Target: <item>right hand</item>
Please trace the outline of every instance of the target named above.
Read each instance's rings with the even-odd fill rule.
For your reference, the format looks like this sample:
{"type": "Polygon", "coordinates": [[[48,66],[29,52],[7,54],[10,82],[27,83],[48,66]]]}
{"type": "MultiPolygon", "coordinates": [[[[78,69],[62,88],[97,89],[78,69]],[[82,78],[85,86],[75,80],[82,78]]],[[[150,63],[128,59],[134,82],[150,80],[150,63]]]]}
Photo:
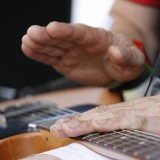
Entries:
{"type": "Polygon", "coordinates": [[[160,135],[160,126],[159,128],[160,120],[160,95],[155,96],[145,97],[138,98],[134,100],[115,104],[109,105],[101,105],[97,107],[82,113],[80,113],[76,115],[65,118],[60,119],[56,121],[57,122],[53,124],[50,129],[52,134],[57,137],[63,138],[70,137],[76,137],[81,135],[85,135],[90,133],[101,132],[109,132],[117,130],[121,130],[125,129],[132,130],[140,130],[146,132],[160,135]]]}
{"type": "Polygon", "coordinates": [[[134,45],[131,39],[121,34],[108,31],[101,28],[95,28],[80,24],[70,24],[64,23],[52,22],[45,27],[37,26],[31,26],[28,30],[26,35],[22,39],[22,49],[25,55],[37,61],[44,63],[53,67],[58,71],[73,80],[83,84],[94,85],[107,85],[110,81],[114,80],[122,82],[129,81],[134,79],[138,77],[142,72],[144,68],[144,64],[145,60],[144,56],[140,50],[136,47],[134,45]]]}

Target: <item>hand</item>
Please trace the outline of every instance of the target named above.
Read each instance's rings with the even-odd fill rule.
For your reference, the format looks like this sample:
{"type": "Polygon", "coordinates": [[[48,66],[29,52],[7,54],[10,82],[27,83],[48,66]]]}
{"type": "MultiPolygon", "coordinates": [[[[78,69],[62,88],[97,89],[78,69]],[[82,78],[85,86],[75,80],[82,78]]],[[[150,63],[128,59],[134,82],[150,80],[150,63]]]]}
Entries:
{"type": "Polygon", "coordinates": [[[158,96],[146,97],[137,99],[129,102],[125,102],[106,106],[107,105],[102,105],[86,112],[78,114],[78,115],[63,119],[59,120],[51,127],[51,131],[55,136],[60,137],[75,137],[81,135],[88,134],[92,132],[107,132],[115,130],[120,130],[124,129],[135,130],[135,129],[144,131],[157,134],[160,134],[160,126],[159,128],[160,120],[160,95],[158,96]]]}
{"type": "Polygon", "coordinates": [[[110,81],[115,80],[122,82],[132,80],[139,76],[142,72],[144,68],[144,57],[140,50],[134,46],[131,40],[127,37],[123,35],[105,30],[100,28],[95,28],[80,24],[70,24],[64,23],[52,22],[45,27],[37,26],[31,26],[28,30],[26,35],[22,39],[22,49],[25,55],[37,61],[44,63],[53,67],[58,71],[71,79],[83,84],[94,85],[107,85],[110,81]]]}

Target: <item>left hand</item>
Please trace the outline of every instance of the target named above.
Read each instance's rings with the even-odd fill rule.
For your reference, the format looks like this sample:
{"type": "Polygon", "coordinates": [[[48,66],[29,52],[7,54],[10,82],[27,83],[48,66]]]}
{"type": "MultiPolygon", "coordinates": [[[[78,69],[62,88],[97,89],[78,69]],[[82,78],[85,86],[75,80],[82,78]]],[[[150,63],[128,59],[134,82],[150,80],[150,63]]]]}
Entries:
{"type": "Polygon", "coordinates": [[[135,100],[127,102],[120,103],[112,105],[102,105],[86,112],[67,118],[58,120],[51,128],[51,133],[58,137],[74,137],[82,135],[91,133],[92,132],[107,132],[115,130],[127,129],[131,130],[135,130],[135,129],[144,131],[157,134],[160,134],[160,126],[159,128],[160,120],[160,95],[156,96],[139,98],[135,100]]]}
{"type": "Polygon", "coordinates": [[[124,82],[133,80],[139,76],[144,70],[145,59],[142,51],[135,46],[132,39],[129,37],[120,33],[112,32],[101,28],[97,28],[89,26],[82,24],[72,24],[56,22],[52,22],[44,27],[35,25],[30,27],[27,32],[27,34],[23,36],[22,41],[22,49],[25,55],[29,57],[34,60],[38,61],[51,66],[59,72],[69,78],[79,83],[87,85],[96,86],[100,86],[107,85],[113,80],[124,82]]]}

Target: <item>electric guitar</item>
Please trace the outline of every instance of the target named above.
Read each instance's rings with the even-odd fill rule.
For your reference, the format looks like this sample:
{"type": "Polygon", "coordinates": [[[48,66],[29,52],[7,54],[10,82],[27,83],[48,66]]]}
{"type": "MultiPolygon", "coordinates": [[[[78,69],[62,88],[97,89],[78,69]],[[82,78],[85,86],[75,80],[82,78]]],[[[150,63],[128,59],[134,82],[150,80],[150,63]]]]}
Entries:
{"type": "Polygon", "coordinates": [[[60,116],[57,117],[51,118],[40,121],[35,122],[36,127],[40,129],[45,138],[46,141],[51,148],[56,148],[67,144],[75,141],[82,144],[99,153],[107,157],[114,158],[112,159],[119,160],[160,160],[160,136],[158,135],[148,133],[137,130],[125,130],[115,131],[107,133],[95,133],[78,137],[77,138],[69,139],[62,139],[61,142],[59,141],[55,143],[56,139],[53,135],[50,134],[49,129],[54,122],[60,118],[66,117],[64,116],[60,117],[60,116]]]}

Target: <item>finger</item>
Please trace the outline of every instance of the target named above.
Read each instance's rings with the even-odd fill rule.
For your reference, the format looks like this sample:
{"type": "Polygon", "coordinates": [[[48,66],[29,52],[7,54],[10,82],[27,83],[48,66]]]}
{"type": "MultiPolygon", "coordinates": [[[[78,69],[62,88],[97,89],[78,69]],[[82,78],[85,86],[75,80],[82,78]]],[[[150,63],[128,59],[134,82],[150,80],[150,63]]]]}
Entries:
{"type": "MultiPolygon", "coordinates": [[[[39,49],[44,47],[44,45],[49,46],[56,46],[62,49],[67,49],[72,48],[74,44],[69,42],[63,41],[58,41],[57,39],[53,39],[53,37],[51,38],[48,34],[45,27],[42,27],[34,25],[35,26],[31,26],[27,31],[27,35],[30,39],[30,41],[32,40],[33,42],[31,43],[35,42],[39,44],[39,49]]],[[[28,42],[26,38],[26,36],[24,36],[22,40],[23,40],[23,42],[27,41],[28,42]]],[[[36,47],[35,45],[34,47],[36,47]]]]}
{"type": "Polygon", "coordinates": [[[113,106],[114,110],[110,107],[109,109],[105,106],[104,105],[80,114],[79,115],[74,117],[74,116],[66,121],[63,121],[63,123],[56,123],[55,125],[57,128],[60,124],[61,125],[61,129],[59,133],[57,133],[54,124],[51,128],[53,127],[52,133],[56,132],[56,133],[56,136],[61,137],[61,133],[65,133],[65,136],[72,137],[73,137],[94,132],[105,132],[122,129],[138,129],[142,128],[146,121],[146,116],[145,109],[143,108],[138,109],[134,109],[134,104],[131,109],[131,107],[126,108],[128,104],[131,105],[129,101],[125,103],[119,103],[121,104],[114,107],[113,106]]]}
{"type": "Polygon", "coordinates": [[[22,39],[22,44],[23,44],[29,47],[30,49],[37,50],[37,51],[42,49],[46,46],[41,44],[40,44],[36,42],[29,38],[29,37],[27,34],[23,36],[22,39]]]}
{"type": "Polygon", "coordinates": [[[36,41],[32,41],[27,35],[22,38],[22,43],[26,46],[32,50],[36,52],[39,52],[41,54],[46,54],[50,56],[56,57],[59,56],[63,56],[61,55],[65,54],[66,51],[55,46],[47,45],[48,46],[44,45],[43,45],[36,43],[34,42],[36,41]]]}
{"type": "Polygon", "coordinates": [[[58,57],[54,57],[54,58],[48,55],[47,55],[34,51],[26,46],[27,45],[22,44],[21,47],[26,56],[30,58],[39,62],[46,63],[44,64],[51,65],[52,66],[57,64],[59,62],[59,58],[58,57]]]}
{"type": "Polygon", "coordinates": [[[144,65],[145,59],[144,55],[143,54],[138,48],[134,46],[126,47],[110,46],[108,50],[108,53],[111,60],[118,65],[122,66],[135,67],[135,69],[138,69],[144,65]]]}
{"type": "Polygon", "coordinates": [[[30,38],[31,39],[41,44],[46,44],[46,43],[50,42],[51,39],[47,33],[45,27],[37,26],[39,25],[32,25],[34,26],[29,27],[27,31],[27,34],[30,38]]]}
{"type": "Polygon", "coordinates": [[[27,31],[27,36],[28,34],[29,38],[36,42],[40,44],[45,44],[47,45],[51,43],[54,44],[52,43],[57,43],[57,41],[52,39],[48,34],[46,30],[46,27],[42,27],[37,25],[32,25],[34,26],[29,27],[27,31]]]}
{"type": "MultiPolygon", "coordinates": [[[[47,25],[46,29],[49,35],[54,39],[76,42],[78,44],[82,44],[86,46],[87,45],[91,45],[99,43],[105,36],[109,36],[106,38],[111,39],[112,35],[110,32],[109,32],[102,30],[104,29],[98,29],[84,25],[85,24],[71,24],[56,22],[52,22],[47,25]],[[104,33],[105,32],[105,35],[104,33]]],[[[107,45],[107,43],[105,40],[105,45],[107,45]]]]}
{"type": "MultiPolygon", "coordinates": [[[[62,130],[57,132],[57,131],[55,128],[56,124],[51,127],[51,131],[55,136],[63,138],[66,137],[75,137],[95,132],[108,132],[116,130],[131,129],[129,130],[141,129],[145,123],[146,120],[145,117],[133,116],[125,116],[121,117],[115,117],[107,119],[81,120],[76,119],[66,122],[62,124],[62,130]]],[[[58,125],[60,125],[59,123],[58,125]]]]}
{"type": "Polygon", "coordinates": [[[57,41],[57,43],[53,42],[52,44],[53,44],[62,49],[66,50],[70,49],[74,47],[74,43],[66,41],[57,41]]]}
{"type": "Polygon", "coordinates": [[[36,50],[41,50],[46,47],[57,47],[64,50],[69,49],[73,47],[73,43],[60,41],[53,40],[49,40],[51,41],[46,43],[47,44],[40,44],[42,43],[31,39],[30,39],[28,35],[27,34],[23,36],[22,39],[22,43],[23,43],[29,47],[36,50]]]}
{"type": "Polygon", "coordinates": [[[92,127],[91,122],[90,120],[86,121],[80,121],[76,118],[74,117],[72,120],[64,119],[63,118],[61,122],[59,121],[58,121],[53,125],[52,125],[50,129],[51,133],[57,137],[63,138],[70,137],[74,137],[85,134],[90,133],[95,131],[96,130],[92,127]]]}
{"type": "Polygon", "coordinates": [[[151,113],[149,109],[148,111],[148,106],[149,106],[150,109],[150,103],[148,104],[149,101],[145,101],[149,98],[140,98],[138,99],[133,101],[125,102],[108,106],[102,105],[91,110],[83,113],[79,115],[79,120],[86,121],[91,120],[94,129],[99,132],[110,131],[122,129],[132,129],[130,130],[137,129],[145,130],[147,129],[143,127],[146,125],[147,127],[146,122],[148,121],[148,117],[152,117],[156,115],[153,111],[153,108],[151,113]]]}

